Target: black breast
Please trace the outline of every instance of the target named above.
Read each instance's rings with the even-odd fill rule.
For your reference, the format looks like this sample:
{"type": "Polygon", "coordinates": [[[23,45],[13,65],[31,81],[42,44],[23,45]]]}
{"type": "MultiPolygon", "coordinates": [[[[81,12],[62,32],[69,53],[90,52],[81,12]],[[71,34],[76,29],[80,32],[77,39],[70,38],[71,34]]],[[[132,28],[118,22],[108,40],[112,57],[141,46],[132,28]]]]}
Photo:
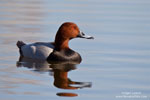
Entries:
{"type": "Polygon", "coordinates": [[[59,51],[55,50],[51,53],[47,59],[47,61],[70,61],[81,62],[82,59],[81,58],[80,54],[79,54],[76,52],[68,48],[69,49],[64,49],[59,51]]]}

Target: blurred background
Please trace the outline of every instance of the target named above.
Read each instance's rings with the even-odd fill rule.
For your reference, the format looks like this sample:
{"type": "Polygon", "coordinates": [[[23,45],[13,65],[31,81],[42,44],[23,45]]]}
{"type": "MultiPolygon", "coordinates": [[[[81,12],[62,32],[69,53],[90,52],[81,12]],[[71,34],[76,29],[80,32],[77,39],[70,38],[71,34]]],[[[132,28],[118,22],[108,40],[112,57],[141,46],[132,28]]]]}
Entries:
{"type": "MultiPolygon", "coordinates": [[[[135,98],[133,99],[148,100],[150,97],[150,77],[149,79],[150,71],[150,12],[150,0],[63,0],[59,1],[53,0],[0,0],[0,71],[0,98],[3,100],[34,100],[32,99],[40,100],[42,99],[47,100],[51,99],[56,100],[65,95],[71,95],[75,97],[66,99],[84,100],[82,99],[90,100],[92,99],[97,100],[104,99],[102,100],[130,99],[135,98]],[[75,81],[86,82],[92,86],[87,86],[88,88],[72,90],[58,88],[53,85],[54,80],[54,71],[43,71],[43,69],[39,71],[34,67],[29,67],[26,65],[22,65],[19,68],[16,63],[19,59],[19,51],[15,44],[19,39],[27,43],[42,41],[46,42],[53,41],[56,33],[60,25],[65,22],[71,22],[69,21],[76,23],[83,32],[92,36],[96,39],[92,40],[76,39],[70,41],[70,48],[80,53],[83,59],[83,60],[76,68],[69,72],[68,77],[75,81]],[[69,93],[71,94],[64,94],[69,93]]],[[[67,98],[63,97],[62,100],[67,98]]]]}

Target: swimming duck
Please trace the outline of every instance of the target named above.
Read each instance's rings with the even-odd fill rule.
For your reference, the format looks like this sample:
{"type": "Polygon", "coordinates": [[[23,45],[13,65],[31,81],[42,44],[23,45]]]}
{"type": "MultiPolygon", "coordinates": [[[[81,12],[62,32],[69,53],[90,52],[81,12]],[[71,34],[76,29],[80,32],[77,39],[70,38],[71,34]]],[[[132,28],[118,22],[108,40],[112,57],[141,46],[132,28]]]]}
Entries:
{"type": "Polygon", "coordinates": [[[76,61],[81,62],[82,59],[81,58],[80,54],[76,52],[69,48],[68,44],[70,39],[77,38],[94,39],[92,36],[87,36],[82,32],[81,32],[76,24],[72,22],[64,22],[59,28],[55,37],[55,41],[53,42],[38,42],[30,44],[27,44],[21,41],[18,41],[16,44],[19,49],[20,53],[20,56],[23,57],[34,59],[37,59],[51,61],[76,61]]]}

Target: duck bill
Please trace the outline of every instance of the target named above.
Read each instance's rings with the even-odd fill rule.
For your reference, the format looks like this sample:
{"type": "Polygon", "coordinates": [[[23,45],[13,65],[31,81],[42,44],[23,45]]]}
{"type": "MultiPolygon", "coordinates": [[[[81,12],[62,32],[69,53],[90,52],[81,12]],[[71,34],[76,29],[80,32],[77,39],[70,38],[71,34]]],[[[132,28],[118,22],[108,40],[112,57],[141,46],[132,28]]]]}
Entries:
{"type": "Polygon", "coordinates": [[[77,37],[81,38],[90,39],[94,39],[94,37],[87,35],[86,35],[82,32],[80,31],[77,37]]]}

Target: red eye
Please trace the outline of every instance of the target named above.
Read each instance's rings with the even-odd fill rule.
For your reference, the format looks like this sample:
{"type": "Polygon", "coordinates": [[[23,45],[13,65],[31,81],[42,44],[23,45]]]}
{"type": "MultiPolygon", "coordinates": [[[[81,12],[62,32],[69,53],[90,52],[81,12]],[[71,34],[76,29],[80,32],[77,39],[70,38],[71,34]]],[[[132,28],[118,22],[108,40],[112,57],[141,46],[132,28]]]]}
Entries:
{"type": "Polygon", "coordinates": [[[72,27],[76,30],[79,29],[75,26],[72,27]]]}

